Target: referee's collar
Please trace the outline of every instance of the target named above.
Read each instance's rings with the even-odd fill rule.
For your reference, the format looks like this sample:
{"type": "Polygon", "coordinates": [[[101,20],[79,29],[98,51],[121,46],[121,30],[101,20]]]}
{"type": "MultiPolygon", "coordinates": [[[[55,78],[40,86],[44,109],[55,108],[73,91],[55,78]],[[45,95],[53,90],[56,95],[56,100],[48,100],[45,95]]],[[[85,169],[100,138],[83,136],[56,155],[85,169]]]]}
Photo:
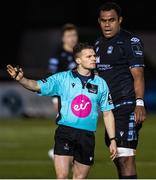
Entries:
{"type": "MultiPolygon", "coordinates": [[[[78,73],[77,68],[75,68],[71,71],[74,78],[78,77],[78,73]]],[[[91,75],[90,77],[93,81],[95,76],[94,70],[91,70],[91,75]]]]}

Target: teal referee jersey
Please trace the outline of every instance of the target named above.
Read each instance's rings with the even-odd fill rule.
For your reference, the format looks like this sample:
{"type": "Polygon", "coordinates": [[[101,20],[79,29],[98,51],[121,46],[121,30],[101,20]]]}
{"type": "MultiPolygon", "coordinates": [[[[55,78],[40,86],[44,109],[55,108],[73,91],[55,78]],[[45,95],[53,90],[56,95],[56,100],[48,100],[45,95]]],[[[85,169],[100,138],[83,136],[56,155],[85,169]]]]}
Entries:
{"type": "Polygon", "coordinates": [[[103,79],[96,75],[93,74],[84,86],[74,70],[67,71],[58,73],[51,76],[46,79],[38,80],[37,82],[40,88],[40,92],[39,95],[44,96],[59,96],[60,102],[60,109],[59,116],[57,120],[57,125],[63,125],[75,128],[80,129],[91,131],[96,131],[97,126],[98,112],[98,106],[102,112],[111,110],[114,108],[109,90],[107,83],[103,79]]]}

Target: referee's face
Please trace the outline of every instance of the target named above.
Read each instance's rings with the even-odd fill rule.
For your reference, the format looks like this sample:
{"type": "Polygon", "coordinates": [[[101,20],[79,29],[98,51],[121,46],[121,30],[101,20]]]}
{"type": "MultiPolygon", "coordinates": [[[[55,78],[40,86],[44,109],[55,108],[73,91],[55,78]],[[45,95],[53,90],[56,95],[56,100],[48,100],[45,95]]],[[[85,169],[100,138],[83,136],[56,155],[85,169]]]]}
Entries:
{"type": "Polygon", "coordinates": [[[79,66],[81,66],[81,68],[91,70],[96,68],[96,55],[94,50],[92,49],[83,49],[79,54],[79,56],[77,60],[76,60],[79,66]]]}
{"type": "Polygon", "coordinates": [[[122,17],[118,17],[118,16],[115,10],[111,9],[113,10],[105,11],[101,11],[100,14],[98,21],[100,25],[102,32],[104,36],[104,37],[109,38],[113,37],[114,36],[118,33],[120,29],[120,25],[122,21],[122,17]]]}

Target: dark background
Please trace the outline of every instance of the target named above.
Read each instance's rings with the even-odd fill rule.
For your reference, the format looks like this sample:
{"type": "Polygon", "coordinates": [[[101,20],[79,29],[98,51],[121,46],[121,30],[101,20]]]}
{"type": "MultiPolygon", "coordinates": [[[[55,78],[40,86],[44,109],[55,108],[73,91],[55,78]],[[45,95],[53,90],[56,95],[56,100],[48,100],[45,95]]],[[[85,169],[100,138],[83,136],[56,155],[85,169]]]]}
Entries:
{"type": "MultiPolygon", "coordinates": [[[[6,72],[6,65],[9,64],[16,65],[18,64],[25,67],[27,66],[26,76],[30,74],[33,79],[32,71],[36,75],[41,75],[35,78],[41,78],[39,77],[46,73],[43,69],[43,62],[46,58],[45,57],[47,51],[45,45],[50,36],[45,34],[56,29],[61,29],[62,25],[68,22],[73,23],[84,33],[80,33],[81,39],[88,41],[90,42],[96,38],[92,35],[95,28],[96,30],[94,34],[100,33],[97,20],[98,16],[98,7],[102,5],[106,1],[96,0],[71,0],[73,1],[65,0],[29,0],[25,1],[23,0],[19,1],[9,1],[1,2],[0,10],[1,16],[1,50],[0,57],[1,61],[0,68],[1,80],[11,80],[6,72]],[[31,58],[27,57],[27,53],[23,53],[27,47],[27,49],[31,48],[32,53],[37,54],[36,59],[31,58]],[[40,43],[40,50],[38,50],[36,46],[40,43]],[[22,42],[25,42],[25,44],[22,48],[22,42]]],[[[137,31],[145,33],[156,33],[156,19],[155,6],[154,1],[149,1],[119,0],[113,2],[117,2],[121,6],[123,19],[122,27],[128,30],[133,31],[137,31]]],[[[154,108],[153,103],[156,103],[154,99],[152,98],[156,96],[156,66],[152,65],[145,56],[145,62],[146,66],[145,70],[146,90],[146,99],[150,99],[148,106],[154,108]]],[[[48,60],[44,63],[46,67],[48,60]]]]}
{"type": "MultiPolygon", "coordinates": [[[[17,53],[22,32],[30,30],[35,31],[39,29],[43,29],[54,28],[62,26],[64,23],[69,22],[73,23],[80,27],[89,27],[94,28],[98,26],[97,19],[97,10],[100,5],[106,1],[94,0],[75,0],[71,1],[67,0],[66,1],[56,0],[49,0],[51,1],[43,0],[28,0],[26,1],[22,0],[20,1],[6,1],[1,4],[1,45],[2,49],[1,56],[1,66],[5,67],[6,64],[12,62],[17,63],[17,53]]],[[[127,29],[130,30],[155,31],[156,29],[156,18],[154,1],[151,3],[140,1],[133,1],[131,0],[127,1],[119,0],[121,1],[116,1],[121,7],[123,11],[122,13],[124,20],[122,26],[127,29]]]]}

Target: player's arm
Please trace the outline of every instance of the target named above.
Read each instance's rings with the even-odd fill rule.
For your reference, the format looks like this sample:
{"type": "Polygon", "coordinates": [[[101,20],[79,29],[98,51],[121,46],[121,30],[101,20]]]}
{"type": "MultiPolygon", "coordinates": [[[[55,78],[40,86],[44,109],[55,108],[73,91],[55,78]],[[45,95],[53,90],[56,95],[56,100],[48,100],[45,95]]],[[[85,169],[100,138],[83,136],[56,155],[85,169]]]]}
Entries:
{"type": "Polygon", "coordinates": [[[145,108],[144,105],[144,100],[143,102],[144,96],[144,89],[145,85],[144,80],[144,71],[143,67],[140,67],[136,68],[131,68],[130,70],[134,80],[134,87],[136,99],[135,117],[135,119],[137,123],[142,122],[145,120],[146,114],[145,108]]]}
{"type": "Polygon", "coordinates": [[[7,65],[7,71],[11,77],[17,81],[25,88],[32,91],[36,92],[40,92],[40,88],[37,82],[38,81],[28,79],[24,77],[24,74],[22,68],[12,67],[11,65],[7,65]]]}
{"type": "Polygon", "coordinates": [[[114,116],[112,112],[113,111],[104,111],[103,114],[104,121],[107,132],[110,139],[110,144],[111,142],[109,149],[110,147],[111,159],[114,160],[116,158],[117,154],[117,149],[115,137],[115,123],[114,116]]]}
{"type": "Polygon", "coordinates": [[[139,123],[144,121],[145,119],[145,114],[146,114],[144,106],[144,69],[144,48],[143,43],[139,37],[133,36],[130,40],[127,46],[126,50],[128,54],[128,60],[130,71],[133,77],[134,81],[134,86],[136,102],[135,115],[135,119],[136,123],[139,123]]]}

